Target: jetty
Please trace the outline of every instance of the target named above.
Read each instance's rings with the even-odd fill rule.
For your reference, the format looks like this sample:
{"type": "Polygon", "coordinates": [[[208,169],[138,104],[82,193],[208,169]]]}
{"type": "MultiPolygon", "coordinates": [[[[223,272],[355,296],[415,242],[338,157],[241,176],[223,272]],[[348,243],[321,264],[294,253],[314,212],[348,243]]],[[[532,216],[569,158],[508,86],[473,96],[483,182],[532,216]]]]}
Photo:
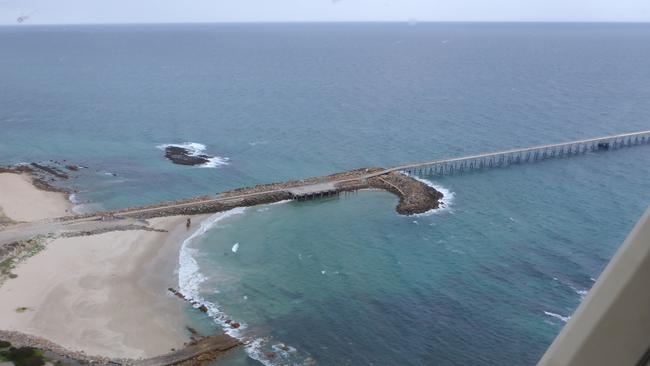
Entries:
{"type": "MultiPolygon", "coordinates": [[[[396,210],[400,214],[408,215],[422,213],[438,208],[441,203],[442,194],[411,176],[437,176],[506,167],[511,165],[536,162],[552,159],[573,157],[590,153],[602,153],[640,145],[650,144],[650,130],[642,131],[531,147],[517,148],[508,150],[401,165],[390,168],[363,168],[330,175],[280,183],[265,184],[223,192],[213,196],[206,196],[140,207],[135,207],[109,212],[98,212],[85,215],[69,216],[54,220],[67,223],[118,217],[136,219],[144,219],[161,216],[190,215],[226,211],[233,208],[259,205],[288,200],[303,201],[334,196],[342,193],[367,189],[379,189],[388,191],[400,198],[396,210]]],[[[48,226],[42,223],[40,228],[34,223],[21,229],[19,224],[0,231],[0,244],[7,241],[6,236],[15,237],[30,235],[43,231],[48,226]],[[8,230],[16,230],[12,235],[6,234],[8,230]]],[[[14,169],[23,173],[30,167],[21,166],[14,169]]]]}
{"type": "Polygon", "coordinates": [[[431,176],[456,174],[474,170],[504,167],[508,165],[535,162],[548,159],[569,157],[594,152],[601,152],[650,143],[650,130],[567,142],[507,150],[461,157],[443,159],[425,162],[403,165],[391,168],[385,171],[398,171],[410,174],[431,176]]]}
{"type": "Polygon", "coordinates": [[[207,196],[183,201],[169,202],[152,206],[126,209],[113,213],[122,216],[142,218],[175,215],[188,215],[224,211],[237,207],[272,203],[284,200],[295,200],[300,201],[330,197],[341,193],[366,189],[379,189],[389,191],[400,199],[395,211],[401,214],[407,215],[423,213],[439,207],[443,194],[410,176],[435,176],[457,174],[477,170],[500,168],[516,164],[531,163],[550,159],[565,158],[592,153],[606,152],[641,145],[650,144],[650,130],[643,131],[530,147],[518,148],[494,152],[401,165],[390,168],[363,168],[332,175],[279,183],[258,185],[254,187],[237,189],[221,193],[214,197],[207,196]]]}

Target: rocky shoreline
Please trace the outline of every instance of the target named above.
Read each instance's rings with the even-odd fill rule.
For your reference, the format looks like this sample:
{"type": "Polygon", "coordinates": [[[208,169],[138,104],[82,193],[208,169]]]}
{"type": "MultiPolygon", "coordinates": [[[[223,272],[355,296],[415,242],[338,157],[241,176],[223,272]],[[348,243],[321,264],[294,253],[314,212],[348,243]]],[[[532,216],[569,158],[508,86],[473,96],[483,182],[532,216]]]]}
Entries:
{"type": "MultiPolygon", "coordinates": [[[[54,364],[68,364],[133,365],[145,366],[154,365],[203,365],[209,363],[242,344],[242,342],[226,334],[211,336],[202,336],[192,329],[188,328],[191,334],[190,341],[166,354],[145,359],[130,359],[90,355],[82,351],[75,351],[64,347],[48,339],[20,332],[0,329],[0,342],[10,342],[11,349],[21,354],[34,354],[54,364]]],[[[37,237],[25,241],[12,243],[0,247],[0,285],[5,281],[17,277],[11,272],[16,264],[45,248],[47,242],[55,237],[37,237]]],[[[109,231],[122,230],[140,230],[166,232],[166,230],[155,229],[147,226],[132,225],[114,227],[109,231]]],[[[62,233],[59,237],[66,237],[99,234],[107,230],[100,229],[92,232],[84,232],[62,233]]],[[[183,300],[189,301],[178,292],[170,288],[170,293],[183,300]]],[[[201,311],[207,312],[206,308],[200,304],[189,302],[201,311]]],[[[233,321],[229,321],[230,326],[235,329],[241,325],[233,321]]],[[[17,307],[16,312],[23,311],[17,307]]]]}
{"type": "Polygon", "coordinates": [[[6,167],[0,167],[0,173],[24,174],[28,174],[31,176],[33,185],[37,188],[44,191],[67,193],[73,193],[68,190],[56,186],[55,183],[60,180],[66,180],[70,178],[69,174],[63,170],[76,171],[80,168],[76,165],[64,164],[52,160],[49,165],[34,162],[29,164],[22,164],[6,167]]]}
{"type": "Polygon", "coordinates": [[[24,348],[26,347],[40,350],[45,352],[47,356],[55,361],[65,362],[66,361],[73,361],[77,363],[88,364],[88,363],[104,365],[118,365],[127,364],[134,360],[113,359],[102,357],[98,357],[87,355],[82,352],[78,352],[69,350],[43,338],[15,331],[0,330],[0,340],[11,343],[14,348],[24,348]]]}
{"type": "Polygon", "coordinates": [[[47,361],[56,364],[85,364],[139,366],[169,366],[174,365],[195,366],[208,364],[237,347],[242,346],[241,342],[227,335],[222,335],[203,337],[192,329],[188,329],[193,333],[192,340],[179,350],[175,350],[169,353],[147,359],[124,359],[94,356],[81,352],[69,350],[43,338],[15,331],[0,330],[0,341],[10,343],[13,348],[28,351],[39,351],[47,361]]]}

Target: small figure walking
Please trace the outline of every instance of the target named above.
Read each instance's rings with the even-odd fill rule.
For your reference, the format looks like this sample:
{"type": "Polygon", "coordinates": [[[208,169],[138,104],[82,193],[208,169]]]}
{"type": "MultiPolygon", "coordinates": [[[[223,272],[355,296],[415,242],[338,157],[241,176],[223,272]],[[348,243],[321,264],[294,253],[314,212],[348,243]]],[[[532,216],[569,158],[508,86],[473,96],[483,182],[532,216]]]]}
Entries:
{"type": "Polygon", "coordinates": [[[189,218],[187,218],[186,224],[186,228],[189,229],[191,225],[191,219],[189,218]]]}

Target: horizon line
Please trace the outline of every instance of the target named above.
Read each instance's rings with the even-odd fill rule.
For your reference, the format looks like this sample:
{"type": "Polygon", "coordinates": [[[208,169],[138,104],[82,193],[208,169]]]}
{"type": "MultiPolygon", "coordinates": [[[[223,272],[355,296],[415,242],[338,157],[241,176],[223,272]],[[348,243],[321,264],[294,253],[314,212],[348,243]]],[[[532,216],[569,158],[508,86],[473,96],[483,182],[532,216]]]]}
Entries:
{"type": "Polygon", "coordinates": [[[60,23],[37,23],[33,22],[27,23],[0,23],[0,27],[23,27],[46,26],[91,26],[95,25],[99,26],[158,25],[235,25],[258,24],[401,24],[411,26],[416,26],[419,24],[650,24],[650,20],[646,21],[597,20],[420,20],[414,19],[412,20],[329,20],[307,21],[277,20],[279,21],[199,21],[177,22],[173,21],[167,22],[163,21],[159,22],[98,22],[94,23],[88,22],[60,23]]]}

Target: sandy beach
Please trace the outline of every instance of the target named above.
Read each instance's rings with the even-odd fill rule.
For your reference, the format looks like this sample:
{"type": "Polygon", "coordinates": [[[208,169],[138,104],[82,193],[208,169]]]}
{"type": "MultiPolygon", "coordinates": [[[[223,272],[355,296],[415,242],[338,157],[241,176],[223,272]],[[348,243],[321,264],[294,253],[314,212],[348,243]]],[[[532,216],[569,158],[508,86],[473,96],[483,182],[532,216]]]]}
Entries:
{"type": "MultiPolygon", "coordinates": [[[[6,279],[0,286],[0,330],[15,331],[44,338],[72,351],[82,351],[88,355],[133,359],[157,356],[182,347],[190,339],[185,324],[184,308],[188,305],[168,293],[167,288],[177,286],[178,253],[182,242],[189,233],[185,225],[185,217],[177,216],[151,219],[140,225],[165,231],[147,231],[143,230],[113,231],[90,236],[60,237],[45,240],[45,248],[33,256],[19,263],[10,272],[18,277],[6,279]]],[[[72,206],[64,193],[40,190],[34,186],[28,174],[0,173],[0,224],[10,225],[15,222],[26,222],[68,215],[72,206]]],[[[86,223],[86,229],[100,229],[106,222],[86,223]]],[[[195,223],[201,222],[202,216],[196,216],[195,223]]]]}
{"type": "Polygon", "coordinates": [[[64,193],[46,191],[36,188],[32,183],[32,178],[27,174],[0,173],[0,224],[8,218],[13,221],[34,221],[42,219],[65,216],[71,213],[72,204],[64,193]]]}
{"type": "Polygon", "coordinates": [[[168,233],[147,231],[117,231],[91,236],[55,239],[47,245],[46,249],[21,264],[13,271],[18,277],[7,281],[0,288],[0,329],[17,331],[42,337],[74,351],[83,351],[87,354],[123,358],[144,358],[159,355],[181,347],[189,339],[185,328],[183,308],[187,305],[167,293],[168,287],[177,285],[176,269],[180,245],[187,232],[184,217],[170,217],[149,220],[151,227],[170,231],[168,233]]]}

